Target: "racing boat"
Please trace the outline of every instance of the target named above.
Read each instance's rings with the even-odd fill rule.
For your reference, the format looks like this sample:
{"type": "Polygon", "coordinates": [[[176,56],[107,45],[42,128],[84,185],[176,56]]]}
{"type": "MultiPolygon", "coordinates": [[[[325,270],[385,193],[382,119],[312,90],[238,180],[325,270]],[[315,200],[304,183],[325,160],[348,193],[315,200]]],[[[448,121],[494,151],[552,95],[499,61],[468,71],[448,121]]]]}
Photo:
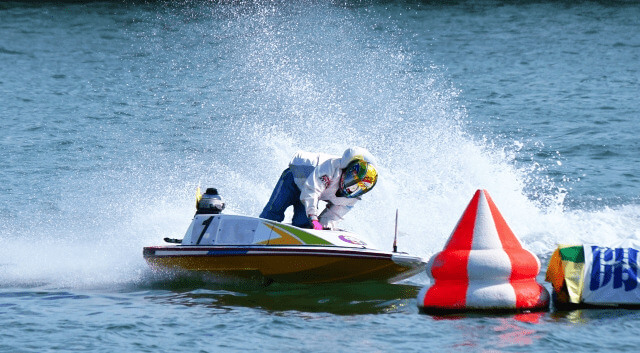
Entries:
{"type": "Polygon", "coordinates": [[[422,258],[399,252],[388,252],[370,248],[362,237],[344,230],[315,230],[296,227],[292,225],[250,216],[221,214],[224,204],[215,189],[208,189],[203,198],[197,201],[197,212],[182,239],[164,239],[172,245],[144,247],[143,256],[152,268],[162,270],[194,271],[227,277],[262,278],[266,284],[273,282],[290,283],[316,283],[378,281],[393,283],[412,276],[424,270],[427,265],[422,258]]]}

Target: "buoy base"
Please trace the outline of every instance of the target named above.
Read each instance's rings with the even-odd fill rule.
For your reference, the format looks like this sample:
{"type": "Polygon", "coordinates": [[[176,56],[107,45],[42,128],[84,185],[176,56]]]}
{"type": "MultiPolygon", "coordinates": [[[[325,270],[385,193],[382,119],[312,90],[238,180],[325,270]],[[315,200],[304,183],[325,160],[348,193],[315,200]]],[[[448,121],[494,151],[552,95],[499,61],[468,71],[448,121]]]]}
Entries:
{"type": "Polygon", "coordinates": [[[537,312],[544,312],[549,311],[549,307],[548,303],[545,305],[541,305],[537,307],[527,308],[463,308],[459,309],[436,307],[418,307],[421,314],[435,315],[465,314],[476,314],[489,315],[496,314],[494,315],[515,314],[537,312]]]}

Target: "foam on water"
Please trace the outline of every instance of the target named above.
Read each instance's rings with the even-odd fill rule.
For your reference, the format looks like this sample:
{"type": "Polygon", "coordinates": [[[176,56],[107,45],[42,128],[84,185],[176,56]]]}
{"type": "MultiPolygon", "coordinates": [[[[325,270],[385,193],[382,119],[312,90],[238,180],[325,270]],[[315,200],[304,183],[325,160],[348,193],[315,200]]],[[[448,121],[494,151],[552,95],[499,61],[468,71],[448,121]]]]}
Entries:
{"type": "MultiPolygon", "coordinates": [[[[195,187],[217,187],[229,205],[226,212],[253,215],[259,214],[279,176],[296,149],[340,154],[352,144],[368,148],[379,160],[381,179],[373,192],[367,194],[343,222],[343,227],[367,236],[378,248],[390,250],[393,239],[395,210],[399,210],[399,250],[427,257],[439,252],[476,189],[487,189],[516,235],[539,256],[546,257],[558,243],[610,243],[629,237],[640,239],[640,207],[634,204],[593,210],[567,209],[562,204],[567,191],[547,178],[542,167],[515,163],[520,138],[514,138],[513,148],[498,147],[491,137],[474,136],[467,126],[474,113],[467,110],[454,83],[446,77],[446,63],[424,66],[394,33],[395,29],[367,12],[351,12],[348,8],[310,2],[304,4],[249,6],[214,13],[178,11],[143,18],[152,29],[182,19],[180,30],[162,37],[152,31],[134,32],[139,37],[132,50],[148,54],[121,60],[133,71],[142,66],[151,71],[154,61],[173,67],[171,72],[140,73],[131,83],[143,87],[166,82],[166,93],[140,90],[135,98],[147,103],[108,107],[113,100],[107,98],[100,109],[121,111],[126,118],[103,126],[105,119],[82,120],[90,126],[69,133],[79,135],[98,127],[113,141],[106,164],[81,163],[79,176],[64,172],[43,190],[54,196],[28,210],[25,206],[42,201],[43,194],[30,195],[28,201],[3,207],[5,224],[1,225],[0,283],[24,285],[46,284],[65,287],[104,286],[142,281],[148,271],[141,254],[143,246],[161,244],[163,237],[179,237],[186,229],[193,213],[195,187]],[[176,38],[183,39],[180,60],[171,60],[176,38]]],[[[78,156],[92,161],[101,152],[88,148],[78,156]]],[[[27,188],[35,187],[37,179],[27,179],[27,188]]]]}

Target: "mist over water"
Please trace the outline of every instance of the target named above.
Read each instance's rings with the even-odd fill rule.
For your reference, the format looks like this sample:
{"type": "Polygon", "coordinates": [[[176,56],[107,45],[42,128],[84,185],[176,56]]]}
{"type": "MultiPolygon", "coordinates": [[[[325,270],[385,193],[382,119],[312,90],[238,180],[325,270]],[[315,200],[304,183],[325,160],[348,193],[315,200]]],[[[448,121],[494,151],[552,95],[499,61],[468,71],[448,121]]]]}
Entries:
{"type": "Polygon", "coordinates": [[[340,155],[347,147],[358,145],[367,148],[379,159],[380,183],[344,218],[343,227],[368,237],[378,249],[392,249],[395,211],[399,210],[399,250],[426,257],[439,252],[476,189],[487,189],[512,229],[525,245],[544,260],[559,243],[610,243],[629,237],[639,238],[640,210],[636,202],[567,208],[564,201],[571,189],[550,167],[559,157],[525,136],[505,133],[499,125],[494,136],[476,126],[485,118],[479,109],[470,109],[470,97],[453,77],[446,61],[435,58],[431,50],[406,41],[419,35],[419,23],[399,25],[403,13],[394,7],[359,9],[367,4],[330,4],[319,1],[300,2],[200,3],[104,4],[88,11],[90,5],[72,4],[50,7],[39,15],[37,8],[17,7],[1,12],[0,23],[10,16],[39,17],[43,25],[28,31],[3,26],[9,40],[0,43],[0,64],[15,60],[15,70],[2,69],[0,105],[5,106],[0,137],[1,152],[0,239],[0,282],[19,285],[47,284],[64,287],[105,286],[144,282],[149,272],[141,254],[143,246],[161,244],[164,237],[181,237],[192,218],[196,186],[217,187],[227,202],[226,212],[258,216],[279,176],[296,150],[320,151],[340,155]],[[549,157],[537,162],[543,152],[549,157]]]}

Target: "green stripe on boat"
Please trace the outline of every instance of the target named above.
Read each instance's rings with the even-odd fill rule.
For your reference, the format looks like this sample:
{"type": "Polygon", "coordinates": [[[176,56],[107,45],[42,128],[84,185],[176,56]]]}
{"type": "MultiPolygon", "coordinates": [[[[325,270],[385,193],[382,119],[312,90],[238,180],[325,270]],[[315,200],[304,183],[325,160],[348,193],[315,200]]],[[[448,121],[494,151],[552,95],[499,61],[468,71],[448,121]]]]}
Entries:
{"type": "Polygon", "coordinates": [[[305,243],[311,245],[335,245],[330,242],[306,232],[298,228],[277,223],[270,223],[274,226],[279,228],[292,234],[305,243]]]}

